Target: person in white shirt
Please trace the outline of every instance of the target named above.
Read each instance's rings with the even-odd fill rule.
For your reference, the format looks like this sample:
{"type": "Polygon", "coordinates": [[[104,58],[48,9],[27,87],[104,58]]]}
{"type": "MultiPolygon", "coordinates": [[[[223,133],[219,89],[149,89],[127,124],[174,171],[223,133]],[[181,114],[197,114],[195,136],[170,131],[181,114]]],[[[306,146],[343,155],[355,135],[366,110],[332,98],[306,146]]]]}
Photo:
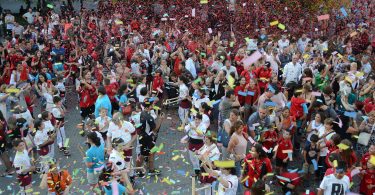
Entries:
{"type": "Polygon", "coordinates": [[[40,168],[41,172],[46,173],[48,172],[49,168],[49,161],[52,160],[52,159],[49,154],[52,151],[49,151],[49,145],[53,144],[54,140],[55,140],[56,134],[51,134],[53,135],[49,136],[47,130],[46,130],[43,122],[41,119],[37,119],[34,124],[34,127],[36,130],[34,138],[34,142],[37,147],[38,155],[39,153],[41,167],[40,168]]]}
{"type": "Polygon", "coordinates": [[[271,51],[273,52],[270,54],[267,53],[266,56],[266,61],[270,62],[271,66],[270,67],[275,75],[278,75],[279,71],[279,66],[280,68],[281,64],[280,60],[278,56],[278,52],[277,48],[275,48],[271,51]]]}
{"type": "Polygon", "coordinates": [[[309,37],[308,39],[306,34],[303,34],[301,38],[298,40],[297,44],[298,50],[302,53],[304,53],[305,49],[307,45],[310,40],[309,37]]]}
{"type": "MultiPolygon", "coordinates": [[[[56,129],[53,125],[51,121],[52,117],[52,114],[50,112],[46,111],[44,111],[39,118],[41,118],[43,121],[44,126],[44,130],[42,131],[46,131],[49,135],[54,134],[56,134],[56,129]]],[[[52,158],[54,158],[54,144],[50,144],[52,145],[49,145],[49,151],[48,155],[52,158]]]]}
{"type": "Polygon", "coordinates": [[[278,42],[278,47],[281,49],[285,48],[289,46],[290,42],[287,38],[286,35],[282,35],[282,37],[278,42]]]}
{"type": "Polygon", "coordinates": [[[202,121],[202,115],[198,113],[194,118],[194,121],[190,122],[189,124],[185,126],[185,131],[187,134],[189,139],[188,140],[189,156],[191,161],[196,175],[200,174],[200,167],[199,160],[195,152],[200,149],[203,145],[204,144],[203,140],[207,129],[206,130],[206,126],[202,121]]]}
{"type": "Polygon", "coordinates": [[[13,162],[13,166],[15,167],[17,175],[18,182],[21,188],[21,193],[19,194],[26,194],[26,191],[32,187],[32,174],[29,173],[32,172],[36,170],[36,167],[32,165],[31,160],[28,153],[26,149],[26,144],[20,139],[16,138],[12,143],[16,151],[16,154],[13,162]]]}
{"type": "Polygon", "coordinates": [[[224,55],[222,59],[221,56],[217,56],[217,57],[214,61],[210,68],[213,70],[217,70],[218,71],[222,69],[224,67],[223,62],[225,59],[224,55]]]}
{"type": "Polygon", "coordinates": [[[233,167],[230,167],[220,168],[220,171],[213,170],[207,163],[208,162],[202,162],[202,167],[203,165],[204,170],[212,176],[216,178],[219,183],[217,194],[220,195],[235,195],[239,184],[239,180],[235,173],[236,173],[234,166],[234,161],[232,161],[233,163],[233,167]]]}
{"type": "Polygon", "coordinates": [[[333,174],[328,175],[324,177],[318,189],[318,195],[344,195],[348,193],[350,189],[350,182],[349,178],[346,174],[347,166],[346,167],[346,162],[342,161],[338,161],[338,165],[335,169],[335,173],[333,174]]]}
{"type": "Polygon", "coordinates": [[[33,24],[34,23],[34,19],[35,15],[32,10],[33,9],[29,8],[28,12],[22,15],[24,16],[22,16],[29,24],[33,24]]]}
{"type": "Polygon", "coordinates": [[[106,135],[108,130],[109,124],[111,120],[111,117],[107,116],[108,111],[107,110],[106,108],[102,108],[100,109],[99,118],[98,116],[95,120],[96,125],[97,124],[99,129],[98,130],[100,133],[102,137],[106,138],[106,135]]]}
{"type": "Polygon", "coordinates": [[[191,56],[187,59],[189,60],[186,60],[185,66],[186,70],[188,70],[190,72],[194,79],[197,77],[197,73],[195,65],[195,63],[197,59],[196,54],[191,54],[191,56]]]}
{"type": "Polygon", "coordinates": [[[57,123],[59,125],[59,129],[57,135],[57,143],[60,151],[64,152],[65,157],[66,156],[70,156],[69,150],[68,149],[66,145],[65,147],[66,135],[64,126],[65,120],[65,113],[66,111],[62,104],[62,100],[61,97],[57,96],[54,96],[53,98],[53,102],[54,104],[52,108],[51,113],[54,117],[56,121],[56,125],[57,123]]]}
{"type": "Polygon", "coordinates": [[[238,77],[237,69],[233,66],[231,66],[231,61],[227,59],[226,59],[224,63],[226,65],[220,69],[223,70],[224,70],[228,73],[226,75],[227,81],[228,79],[232,72],[233,74],[234,72],[235,78],[236,80],[238,77]]]}
{"type": "Polygon", "coordinates": [[[205,95],[204,91],[205,93],[204,89],[203,89],[199,88],[201,89],[196,89],[196,90],[193,95],[192,100],[193,98],[193,105],[195,109],[199,109],[200,108],[202,103],[207,103],[211,100],[205,95]]]}
{"type": "Polygon", "coordinates": [[[144,44],[142,43],[140,43],[138,49],[139,47],[138,51],[140,54],[141,55],[146,59],[149,61],[151,60],[151,59],[150,55],[149,50],[144,48],[144,44]]]}
{"type": "MultiPolygon", "coordinates": [[[[141,82],[136,88],[136,96],[138,100],[138,102],[143,102],[145,97],[143,96],[145,95],[141,95],[141,90],[146,87],[146,77],[144,76],[142,76],[141,82]]],[[[146,90],[147,92],[147,87],[146,90]]]]}
{"type": "Polygon", "coordinates": [[[187,115],[189,111],[190,105],[189,89],[188,88],[186,85],[188,83],[188,79],[184,76],[180,76],[179,80],[178,78],[179,90],[179,98],[180,102],[178,111],[179,117],[183,125],[186,121],[188,116],[187,115]]]}
{"type": "Polygon", "coordinates": [[[362,66],[361,70],[364,74],[364,78],[367,78],[368,76],[372,71],[372,67],[369,60],[369,56],[365,55],[367,56],[363,56],[361,62],[362,66]]]}
{"type": "Polygon", "coordinates": [[[292,62],[287,63],[284,68],[283,73],[283,78],[285,81],[285,85],[291,82],[296,82],[297,84],[299,79],[302,74],[302,68],[301,64],[298,63],[298,56],[294,55],[292,58],[292,62]]]}
{"type": "Polygon", "coordinates": [[[14,26],[15,18],[9,11],[4,18],[4,21],[6,25],[7,34],[10,35],[12,31],[14,26]]]}

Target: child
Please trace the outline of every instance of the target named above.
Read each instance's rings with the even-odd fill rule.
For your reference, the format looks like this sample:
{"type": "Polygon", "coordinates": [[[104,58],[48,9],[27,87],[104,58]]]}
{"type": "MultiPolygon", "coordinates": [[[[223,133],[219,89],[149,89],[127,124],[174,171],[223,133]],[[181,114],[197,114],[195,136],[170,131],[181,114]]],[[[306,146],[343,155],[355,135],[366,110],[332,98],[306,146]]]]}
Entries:
{"type": "Polygon", "coordinates": [[[100,133],[102,138],[103,137],[105,141],[106,140],[107,134],[109,123],[111,121],[111,117],[107,116],[108,110],[106,108],[102,108],[100,109],[99,118],[98,116],[95,120],[95,123],[98,124],[98,130],[100,133]]]}
{"type": "MultiPolygon", "coordinates": [[[[262,144],[264,148],[267,148],[265,149],[270,150],[270,148],[275,148],[273,147],[277,144],[278,134],[276,130],[277,129],[276,126],[271,127],[268,131],[266,131],[263,135],[264,140],[262,144]]],[[[270,158],[273,156],[269,156],[270,158]]]]}
{"type": "Polygon", "coordinates": [[[285,151],[288,150],[292,152],[293,150],[293,145],[291,141],[291,136],[289,131],[285,130],[284,130],[281,137],[278,142],[277,149],[275,153],[274,158],[276,158],[276,163],[277,171],[282,172],[286,169],[288,165],[288,161],[291,160],[289,157],[291,154],[286,153],[285,151]]]}
{"type": "Polygon", "coordinates": [[[27,152],[25,143],[20,139],[16,138],[18,139],[13,140],[12,144],[15,148],[16,152],[17,151],[13,162],[13,166],[15,167],[19,184],[21,188],[21,194],[26,194],[26,191],[32,187],[32,174],[29,173],[32,172],[36,170],[35,166],[33,166],[30,158],[28,152],[27,152]]]}
{"type": "Polygon", "coordinates": [[[375,156],[375,144],[371,144],[371,145],[368,150],[368,152],[364,154],[362,158],[360,164],[361,162],[361,166],[363,170],[366,170],[367,168],[367,162],[370,160],[371,156],[375,156]]]}
{"type": "Polygon", "coordinates": [[[65,145],[66,136],[65,131],[64,125],[65,121],[64,121],[66,109],[62,106],[62,101],[61,97],[57,96],[54,97],[53,98],[53,102],[54,104],[52,108],[51,113],[56,121],[56,123],[58,123],[60,128],[59,129],[57,133],[57,143],[60,151],[64,152],[65,157],[66,156],[70,156],[70,155],[69,151],[65,145]]]}
{"type": "MultiPolygon", "coordinates": [[[[375,192],[375,165],[373,164],[369,161],[367,161],[367,168],[364,172],[361,182],[360,186],[360,190],[361,194],[368,195],[373,195],[375,192]]],[[[373,155],[371,158],[375,158],[373,155]]]]}
{"type": "MultiPolygon", "coordinates": [[[[59,96],[61,97],[63,105],[64,103],[64,106],[66,102],[65,101],[65,92],[66,94],[65,84],[64,84],[66,79],[67,78],[65,78],[62,76],[58,76],[57,79],[57,81],[55,86],[59,92],[59,96]]],[[[68,76],[70,76],[69,74],[68,76]]]]}
{"type": "Polygon", "coordinates": [[[317,144],[318,139],[319,141],[319,137],[315,134],[313,134],[310,139],[310,143],[306,145],[303,151],[304,164],[303,165],[303,170],[305,174],[305,179],[307,180],[310,172],[311,175],[315,175],[315,170],[316,172],[318,168],[319,156],[320,150],[318,145],[317,144]]]}
{"type": "Polygon", "coordinates": [[[157,96],[160,100],[163,96],[163,93],[164,81],[162,77],[162,71],[159,69],[155,71],[155,73],[152,83],[152,91],[157,91],[157,96]]]}
{"type": "Polygon", "coordinates": [[[332,129],[333,127],[333,120],[330,118],[328,118],[324,120],[324,127],[320,128],[319,131],[319,135],[320,141],[319,139],[318,143],[320,150],[320,156],[318,164],[320,168],[319,169],[319,176],[322,178],[326,170],[326,166],[325,159],[329,151],[327,145],[328,142],[334,134],[336,134],[334,130],[332,129]]]}

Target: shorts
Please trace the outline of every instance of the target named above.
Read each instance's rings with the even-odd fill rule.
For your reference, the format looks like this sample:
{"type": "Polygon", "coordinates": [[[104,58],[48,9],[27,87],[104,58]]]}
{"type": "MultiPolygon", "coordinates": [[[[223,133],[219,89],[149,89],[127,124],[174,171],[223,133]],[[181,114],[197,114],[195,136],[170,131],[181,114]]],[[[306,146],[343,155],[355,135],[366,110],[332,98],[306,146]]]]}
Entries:
{"type": "Polygon", "coordinates": [[[32,180],[32,175],[28,173],[23,175],[18,175],[17,178],[19,183],[21,187],[25,187],[31,184],[32,180]]]}
{"type": "Polygon", "coordinates": [[[140,145],[141,143],[140,149],[141,147],[141,151],[140,152],[142,156],[150,156],[150,151],[155,145],[155,144],[154,140],[152,136],[142,136],[142,139],[139,140],[140,145]]]}
{"type": "Polygon", "coordinates": [[[277,157],[276,158],[276,166],[278,167],[287,168],[288,164],[288,160],[285,164],[283,161],[283,160],[277,157]]]}
{"type": "Polygon", "coordinates": [[[95,174],[95,172],[89,173],[91,172],[87,172],[87,180],[90,185],[96,185],[98,182],[100,173],[96,172],[95,174]]]}
{"type": "Polygon", "coordinates": [[[95,105],[91,105],[93,106],[83,108],[82,106],[81,111],[81,117],[85,118],[90,116],[90,115],[94,113],[95,109],[95,105]]]}
{"type": "Polygon", "coordinates": [[[315,172],[313,164],[309,164],[305,165],[307,164],[303,164],[303,169],[304,173],[307,173],[305,174],[310,173],[311,175],[315,174],[315,172]]]}

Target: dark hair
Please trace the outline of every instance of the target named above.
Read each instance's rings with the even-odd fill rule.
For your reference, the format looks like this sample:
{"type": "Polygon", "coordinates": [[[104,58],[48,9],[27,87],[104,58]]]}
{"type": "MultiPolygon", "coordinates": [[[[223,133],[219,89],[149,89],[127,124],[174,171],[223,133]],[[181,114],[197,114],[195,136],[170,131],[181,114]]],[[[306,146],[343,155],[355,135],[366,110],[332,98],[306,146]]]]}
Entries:
{"type": "Polygon", "coordinates": [[[54,96],[53,99],[53,103],[55,104],[61,101],[61,97],[58,96],[54,96]]]}
{"type": "Polygon", "coordinates": [[[121,138],[114,138],[112,141],[112,148],[115,148],[120,144],[124,143],[124,140],[121,138]]]}
{"type": "Polygon", "coordinates": [[[22,139],[18,138],[17,138],[13,140],[12,143],[13,147],[15,147],[19,146],[20,143],[24,142],[22,139]]]}
{"type": "Polygon", "coordinates": [[[245,124],[241,121],[237,121],[231,126],[230,131],[230,136],[233,135],[234,132],[239,128],[245,124]]]}
{"type": "Polygon", "coordinates": [[[236,175],[236,171],[235,167],[228,167],[226,168],[221,168],[224,169],[229,170],[229,173],[232,175],[236,175]]]}
{"type": "Polygon", "coordinates": [[[310,138],[310,141],[314,143],[316,143],[319,139],[318,135],[314,134],[312,134],[310,138]]]}
{"type": "Polygon", "coordinates": [[[183,83],[187,85],[189,81],[188,80],[186,76],[182,75],[178,78],[183,82],[183,83]]]}
{"type": "Polygon", "coordinates": [[[332,154],[331,152],[328,158],[329,161],[331,162],[336,161],[334,160],[340,161],[341,159],[340,155],[337,153],[333,152],[332,154]]]}
{"type": "Polygon", "coordinates": [[[251,187],[251,194],[260,195],[265,195],[265,182],[262,180],[260,179],[256,181],[256,183],[255,181],[251,187]]]}
{"type": "Polygon", "coordinates": [[[91,140],[94,144],[94,145],[99,146],[101,145],[100,140],[97,136],[96,132],[90,132],[87,136],[87,138],[91,140]]]}
{"type": "Polygon", "coordinates": [[[99,94],[106,95],[106,93],[107,95],[106,90],[104,86],[99,86],[98,91],[99,94]]]}
{"type": "Polygon", "coordinates": [[[259,154],[259,159],[266,158],[267,156],[266,152],[263,150],[263,146],[260,144],[258,143],[253,146],[258,154],[259,154]]]}
{"type": "Polygon", "coordinates": [[[332,141],[335,146],[338,146],[336,145],[340,144],[341,140],[341,136],[340,135],[336,133],[337,134],[332,135],[331,138],[332,141]]]}
{"type": "Polygon", "coordinates": [[[240,111],[237,109],[232,109],[231,112],[232,113],[236,115],[237,116],[241,115],[240,114],[240,111]]]}
{"type": "Polygon", "coordinates": [[[41,118],[40,120],[39,118],[35,120],[34,122],[34,126],[37,130],[41,130],[43,129],[38,129],[42,126],[43,122],[41,118]]]}
{"type": "Polygon", "coordinates": [[[118,91],[118,94],[121,95],[124,93],[128,86],[126,84],[122,84],[124,85],[121,85],[118,91]]]}
{"type": "Polygon", "coordinates": [[[201,121],[202,119],[202,114],[198,113],[197,113],[195,117],[196,118],[200,119],[201,121]]]}
{"type": "Polygon", "coordinates": [[[141,88],[140,93],[140,95],[145,96],[146,96],[148,91],[146,87],[142,87],[144,88],[141,88]]]}
{"type": "Polygon", "coordinates": [[[47,111],[45,111],[41,113],[41,119],[44,120],[48,120],[48,118],[49,112],[47,111]]]}
{"type": "Polygon", "coordinates": [[[225,95],[226,98],[230,98],[232,94],[233,96],[234,94],[234,90],[228,90],[225,95]]]}

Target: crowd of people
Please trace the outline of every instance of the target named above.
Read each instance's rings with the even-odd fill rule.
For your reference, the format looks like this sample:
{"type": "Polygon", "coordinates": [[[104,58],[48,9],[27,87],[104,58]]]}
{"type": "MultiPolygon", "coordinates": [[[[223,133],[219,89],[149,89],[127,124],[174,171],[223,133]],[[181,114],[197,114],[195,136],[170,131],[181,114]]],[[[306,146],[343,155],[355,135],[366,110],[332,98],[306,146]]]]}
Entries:
{"type": "Polygon", "coordinates": [[[373,72],[375,39],[374,34],[374,0],[353,0],[348,7],[303,14],[304,10],[301,1],[138,1],[98,1],[97,10],[75,10],[69,5],[59,15],[51,4],[41,10],[29,9],[20,16],[27,22],[24,26],[9,12],[2,14],[1,23],[3,42],[0,46],[0,150],[2,165],[6,169],[2,176],[16,174],[21,194],[33,194],[31,188],[39,187],[50,194],[65,195],[70,193],[73,180],[68,170],[62,169],[56,159],[56,151],[69,158],[72,150],[66,132],[74,129],[64,129],[67,107],[78,105],[82,122],[76,125],[81,135],[87,137],[88,148],[72,148],[84,156],[88,183],[92,194],[137,194],[137,186],[133,184],[138,178],[164,174],[154,166],[155,154],[169,143],[156,144],[166,113],[176,113],[179,122],[177,130],[186,134],[180,141],[188,150],[193,181],[192,190],[204,195],[265,194],[297,194],[342,195],[352,193],[371,195],[375,192],[375,76],[373,72]],[[76,101],[66,102],[67,91],[77,94],[76,101]],[[41,185],[33,184],[34,177],[41,175],[41,185]],[[15,153],[13,160],[8,156],[15,153]],[[323,14],[329,15],[321,20],[323,14]]]}

